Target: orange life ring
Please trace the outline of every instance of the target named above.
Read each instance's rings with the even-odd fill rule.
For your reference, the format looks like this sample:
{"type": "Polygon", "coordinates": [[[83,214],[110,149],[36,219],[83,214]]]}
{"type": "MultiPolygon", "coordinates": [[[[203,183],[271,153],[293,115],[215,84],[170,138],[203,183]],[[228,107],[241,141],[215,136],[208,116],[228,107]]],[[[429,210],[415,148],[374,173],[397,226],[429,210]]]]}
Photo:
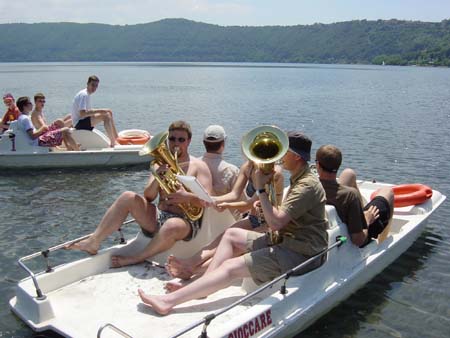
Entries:
{"type": "Polygon", "coordinates": [[[122,131],[119,133],[119,137],[117,138],[117,142],[122,145],[142,145],[146,143],[150,138],[150,134],[147,131],[135,129],[130,129],[132,130],[126,130],[122,131]]]}
{"type": "MultiPolygon", "coordinates": [[[[420,204],[431,198],[433,193],[431,188],[425,185],[421,184],[405,184],[401,185],[393,186],[392,189],[394,193],[394,207],[402,207],[420,204]]],[[[371,200],[378,194],[378,190],[371,194],[371,200]]]]}

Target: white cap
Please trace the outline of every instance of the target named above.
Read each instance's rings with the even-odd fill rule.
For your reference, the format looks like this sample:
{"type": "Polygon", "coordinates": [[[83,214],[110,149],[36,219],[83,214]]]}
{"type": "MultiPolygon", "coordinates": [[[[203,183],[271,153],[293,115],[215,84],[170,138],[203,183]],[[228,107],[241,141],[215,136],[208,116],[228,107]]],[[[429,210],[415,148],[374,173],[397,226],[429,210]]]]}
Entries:
{"type": "Polygon", "coordinates": [[[210,125],[205,129],[203,139],[202,140],[216,142],[225,140],[227,136],[223,127],[219,125],[210,125]]]}

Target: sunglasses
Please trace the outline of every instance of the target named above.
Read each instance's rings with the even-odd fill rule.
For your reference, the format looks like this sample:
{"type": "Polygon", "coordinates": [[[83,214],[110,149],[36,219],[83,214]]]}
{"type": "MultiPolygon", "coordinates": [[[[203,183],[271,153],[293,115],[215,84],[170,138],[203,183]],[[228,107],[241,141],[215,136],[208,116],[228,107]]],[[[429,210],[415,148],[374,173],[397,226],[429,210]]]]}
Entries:
{"type": "Polygon", "coordinates": [[[46,100],[40,99],[38,100],[37,101],[37,102],[44,103],[46,102],[46,100]]]}
{"type": "Polygon", "coordinates": [[[168,140],[171,142],[175,142],[176,140],[180,143],[184,143],[186,140],[187,139],[183,137],[179,137],[177,138],[173,136],[169,136],[171,137],[168,137],[168,140]]]}

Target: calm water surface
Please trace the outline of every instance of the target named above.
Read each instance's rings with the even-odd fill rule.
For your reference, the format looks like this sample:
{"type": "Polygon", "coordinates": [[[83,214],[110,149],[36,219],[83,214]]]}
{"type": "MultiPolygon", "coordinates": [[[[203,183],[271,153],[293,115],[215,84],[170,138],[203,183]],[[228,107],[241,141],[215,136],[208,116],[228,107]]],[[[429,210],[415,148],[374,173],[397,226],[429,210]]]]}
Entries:
{"type": "MultiPolygon", "coordinates": [[[[32,96],[40,90],[47,95],[46,112],[49,121],[69,112],[73,95],[84,87],[88,76],[94,73],[100,77],[100,87],[92,99],[95,107],[112,107],[119,130],[134,128],[148,129],[153,134],[164,130],[175,118],[190,121],[194,131],[191,152],[198,156],[202,154],[201,133],[210,124],[223,124],[228,134],[226,157],[239,166],[243,159],[240,150],[240,137],[248,130],[260,124],[275,124],[284,129],[301,129],[313,139],[313,153],[321,144],[334,143],[344,151],[344,165],[356,168],[361,178],[397,183],[424,183],[450,196],[449,124],[450,120],[450,69],[402,67],[313,65],[152,63],[69,63],[26,64],[0,64],[0,92],[11,92],[16,96],[32,96]]],[[[0,206],[3,217],[0,226],[0,337],[32,337],[34,333],[10,312],[7,303],[14,294],[15,283],[26,275],[15,263],[19,257],[91,232],[109,205],[124,190],[142,191],[148,175],[147,170],[59,171],[11,173],[0,173],[0,206]]],[[[430,219],[425,231],[409,250],[367,285],[302,333],[301,337],[446,337],[450,331],[450,264],[450,214],[447,201],[430,219]]],[[[82,257],[81,253],[65,252],[52,259],[56,263],[82,257]]],[[[130,238],[136,231],[135,225],[125,231],[130,238]]],[[[106,245],[117,240],[113,235],[106,245]]],[[[33,268],[42,268],[37,261],[33,268]]]]}

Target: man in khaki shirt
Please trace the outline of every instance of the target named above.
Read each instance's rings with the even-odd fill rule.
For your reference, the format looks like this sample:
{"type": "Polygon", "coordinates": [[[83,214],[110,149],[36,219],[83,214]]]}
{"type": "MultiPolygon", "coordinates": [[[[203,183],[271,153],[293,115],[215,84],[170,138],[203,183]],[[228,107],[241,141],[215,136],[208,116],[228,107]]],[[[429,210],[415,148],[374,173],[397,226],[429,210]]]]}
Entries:
{"type": "MultiPolygon", "coordinates": [[[[327,222],[325,216],[325,193],[317,177],[310,172],[308,165],[310,158],[311,140],[300,132],[289,132],[289,150],[283,158],[283,167],[291,173],[291,185],[284,201],[279,209],[271,204],[264,188],[265,184],[271,179],[271,175],[264,175],[259,169],[255,170],[255,176],[254,185],[260,200],[266,222],[272,231],[278,231],[280,235],[280,240],[274,243],[268,233],[258,233],[238,228],[231,228],[227,229],[205,274],[190,284],[166,295],[158,296],[147,295],[140,288],[138,291],[142,301],[160,314],[167,314],[177,305],[192,299],[204,297],[218,290],[229,286],[235,279],[251,277],[259,284],[269,281],[305,261],[310,257],[320,252],[327,247],[327,222]]],[[[314,261],[299,272],[304,273],[319,266],[321,261],[314,261]]]]}

